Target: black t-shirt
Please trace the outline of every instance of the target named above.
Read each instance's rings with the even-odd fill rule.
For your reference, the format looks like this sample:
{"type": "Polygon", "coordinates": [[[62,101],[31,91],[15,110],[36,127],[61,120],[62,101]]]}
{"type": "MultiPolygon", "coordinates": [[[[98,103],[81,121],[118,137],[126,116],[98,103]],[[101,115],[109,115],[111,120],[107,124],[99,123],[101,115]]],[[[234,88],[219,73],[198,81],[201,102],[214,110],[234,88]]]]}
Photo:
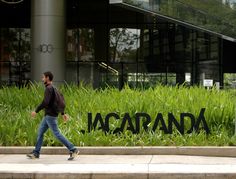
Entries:
{"type": "Polygon", "coordinates": [[[36,108],[35,112],[38,113],[40,110],[45,109],[45,116],[47,115],[55,117],[59,116],[58,115],[58,114],[55,110],[54,108],[53,110],[53,101],[55,96],[53,87],[50,83],[48,86],[47,84],[45,90],[44,94],[44,98],[41,104],[36,108]]]}

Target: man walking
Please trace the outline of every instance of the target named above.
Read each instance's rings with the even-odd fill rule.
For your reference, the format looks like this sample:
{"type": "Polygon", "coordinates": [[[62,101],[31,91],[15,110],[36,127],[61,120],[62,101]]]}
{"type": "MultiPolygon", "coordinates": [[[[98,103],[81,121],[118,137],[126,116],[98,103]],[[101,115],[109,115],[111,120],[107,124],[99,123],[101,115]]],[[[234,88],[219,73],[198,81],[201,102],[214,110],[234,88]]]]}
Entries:
{"type": "MultiPolygon", "coordinates": [[[[45,115],[42,121],[38,130],[38,134],[37,141],[35,147],[35,149],[29,154],[26,156],[32,159],[39,158],[40,156],[40,152],[43,141],[44,134],[47,130],[49,127],[57,139],[66,146],[70,153],[68,160],[72,160],[79,154],[79,150],[61,134],[58,128],[58,127],[57,121],[58,113],[53,107],[53,103],[55,99],[55,90],[52,85],[53,75],[52,73],[48,71],[43,73],[42,80],[45,86],[44,98],[42,102],[31,114],[32,117],[35,117],[38,112],[43,109],[45,110],[45,115]]],[[[62,112],[61,113],[61,114],[65,122],[68,120],[68,116],[62,112]]]]}

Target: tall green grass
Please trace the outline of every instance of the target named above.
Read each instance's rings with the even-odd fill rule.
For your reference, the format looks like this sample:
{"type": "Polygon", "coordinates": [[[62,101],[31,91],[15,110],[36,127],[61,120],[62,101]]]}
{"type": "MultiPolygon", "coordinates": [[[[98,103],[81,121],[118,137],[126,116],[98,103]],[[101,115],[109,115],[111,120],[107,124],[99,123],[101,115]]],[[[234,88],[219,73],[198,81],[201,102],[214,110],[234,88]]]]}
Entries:
{"type": "MultiPolygon", "coordinates": [[[[219,146],[236,144],[236,138],[234,134],[235,103],[236,99],[234,90],[230,91],[218,90],[214,89],[210,90],[195,86],[186,88],[182,86],[171,87],[163,86],[158,86],[144,90],[138,89],[131,89],[127,86],[121,91],[115,88],[99,89],[95,90],[89,87],[70,85],[59,87],[65,97],[67,105],[66,112],[70,115],[70,120],[65,124],[59,116],[59,126],[63,134],[76,145],[81,146],[156,146],[164,145],[167,146],[175,146],[188,145],[192,146],[199,145],[214,145],[219,146]],[[143,112],[149,114],[153,123],[157,113],[162,113],[165,120],[167,120],[168,112],[172,112],[178,120],[180,113],[186,112],[191,113],[196,117],[198,116],[201,108],[206,108],[204,115],[212,134],[206,135],[204,131],[198,133],[180,135],[175,128],[173,134],[164,134],[159,128],[154,132],[148,132],[141,130],[139,134],[133,134],[126,129],[123,134],[113,134],[105,133],[100,130],[96,130],[89,133],[82,133],[81,130],[87,130],[88,126],[87,121],[87,113],[90,112],[94,115],[100,112],[105,119],[107,113],[115,112],[122,118],[127,111],[132,118],[136,112],[143,112]]],[[[17,145],[24,146],[35,144],[38,127],[43,116],[43,111],[39,113],[35,119],[30,118],[30,114],[41,101],[43,97],[44,87],[39,84],[32,85],[28,88],[6,87],[0,89],[0,145],[5,146],[13,146],[17,145]]],[[[57,146],[61,145],[53,136],[51,132],[47,132],[44,139],[44,145],[50,145],[57,146]]],[[[111,120],[109,128],[114,129],[120,126],[122,120],[111,120]]],[[[186,121],[186,128],[191,125],[186,121]]]]}

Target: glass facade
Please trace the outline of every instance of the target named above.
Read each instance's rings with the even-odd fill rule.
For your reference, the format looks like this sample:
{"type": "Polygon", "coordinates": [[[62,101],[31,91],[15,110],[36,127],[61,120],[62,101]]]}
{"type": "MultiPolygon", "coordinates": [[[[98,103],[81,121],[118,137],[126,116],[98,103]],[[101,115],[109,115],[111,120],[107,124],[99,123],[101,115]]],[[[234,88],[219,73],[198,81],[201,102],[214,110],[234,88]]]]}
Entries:
{"type": "Polygon", "coordinates": [[[30,29],[18,28],[1,28],[0,31],[0,81],[1,85],[16,85],[20,86],[26,83],[30,80],[30,29]]]}
{"type": "MultiPolygon", "coordinates": [[[[135,87],[147,87],[159,84],[171,85],[182,84],[202,84],[204,79],[212,79],[216,82],[220,82],[220,59],[219,46],[220,42],[219,38],[212,36],[208,34],[195,31],[173,24],[166,23],[164,26],[159,26],[154,29],[133,29],[132,31],[137,31],[135,38],[133,40],[133,44],[137,44],[136,48],[130,48],[125,54],[119,54],[119,50],[115,58],[113,46],[110,46],[111,50],[111,61],[109,64],[116,72],[111,75],[118,76],[115,81],[119,83],[115,86],[121,87],[125,84],[135,87]]],[[[126,44],[130,44],[126,38],[126,44]]],[[[124,53],[125,49],[121,50],[124,53]]]]}
{"type": "MultiPolygon", "coordinates": [[[[226,6],[226,2],[222,2],[211,0],[205,4],[201,1],[167,0],[121,0],[114,3],[110,0],[110,4],[107,6],[100,3],[99,6],[92,6],[95,2],[81,1],[71,1],[67,4],[69,9],[67,16],[68,21],[66,35],[66,80],[69,83],[79,84],[81,83],[90,84],[94,87],[114,86],[120,89],[126,84],[134,88],[138,87],[145,88],[159,84],[170,85],[184,84],[187,85],[202,85],[204,79],[212,79],[215,83],[220,83],[220,86],[233,84],[233,77],[236,71],[232,68],[233,60],[228,58],[232,52],[227,51],[229,45],[233,48],[229,51],[233,51],[235,33],[234,20],[230,21],[226,21],[221,15],[227,11],[230,19],[234,6],[234,1],[226,6]],[[211,2],[216,11],[219,8],[224,8],[222,14],[214,14],[212,10],[205,9],[211,2]],[[121,16],[122,13],[129,14],[127,17],[121,16]],[[86,14],[83,8],[91,11],[86,14]]],[[[30,50],[31,40],[31,32],[30,28],[12,28],[6,27],[0,29],[0,77],[1,85],[17,85],[22,86],[30,80],[31,62],[30,50]]]]}
{"type": "Polygon", "coordinates": [[[91,70],[93,67],[94,59],[94,31],[93,29],[83,28],[77,28],[73,29],[68,29],[67,32],[67,48],[66,69],[66,80],[70,83],[80,84],[78,83],[84,81],[82,82],[88,83],[86,84],[92,83],[91,70]]]}
{"type": "Polygon", "coordinates": [[[235,22],[236,17],[235,10],[236,6],[234,1],[208,0],[209,1],[201,0],[123,0],[122,3],[153,12],[158,14],[167,16],[168,17],[173,18],[173,20],[180,20],[184,24],[185,22],[193,25],[199,27],[203,28],[213,33],[218,33],[230,37],[234,40],[236,39],[236,20],[235,22]]]}

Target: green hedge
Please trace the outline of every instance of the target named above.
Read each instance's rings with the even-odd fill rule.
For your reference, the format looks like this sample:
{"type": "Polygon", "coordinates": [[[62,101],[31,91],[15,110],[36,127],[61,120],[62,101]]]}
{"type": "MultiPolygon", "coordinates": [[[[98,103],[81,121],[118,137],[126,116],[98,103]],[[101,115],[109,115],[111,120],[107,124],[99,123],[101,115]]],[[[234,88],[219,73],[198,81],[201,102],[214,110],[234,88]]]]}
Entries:
{"type": "MultiPolygon", "coordinates": [[[[68,85],[60,88],[64,95],[67,103],[66,111],[70,116],[70,120],[65,124],[59,116],[59,123],[62,133],[77,146],[158,146],[163,145],[172,146],[191,145],[189,146],[200,145],[232,145],[236,144],[236,137],[234,137],[234,126],[235,104],[236,100],[234,91],[215,90],[217,89],[207,90],[200,87],[188,87],[178,86],[174,87],[158,86],[146,90],[125,88],[120,91],[114,88],[109,88],[98,90],[94,90],[88,87],[68,85]],[[91,112],[94,117],[96,113],[101,113],[103,120],[108,113],[115,112],[122,118],[125,113],[129,113],[133,121],[135,113],[141,112],[149,114],[152,120],[151,127],[158,113],[162,113],[165,121],[167,121],[169,111],[179,120],[181,113],[190,113],[197,117],[203,107],[206,109],[204,115],[211,132],[208,136],[204,130],[182,135],[173,127],[173,134],[166,134],[158,128],[154,133],[149,128],[147,132],[142,127],[140,133],[134,134],[129,130],[124,130],[124,132],[115,134],[103,132],[97,128],[89,133],[87,132],[88,128],[88,113],[91,112]],[[80,131],[85,129],[85,134],[80,131]]],[[[41,85],[32,85],[28,88],[6,87],[0,89],[0,145],[5,146],[31,146],[35,144],[38,126],[43,116],[43,110],[34,120],[30,116],[31,112],[41,101],[43,97],[44,87],[41,85]]],[[[60,146],[61,145],[53,136],[50,132],[46,132],[44,140],[44,145],[60,146]]],[[[112,130],[120,126],[122,120],[110,120],[110,129],[112,130]]],[[[185,120],[186,131],[190,126],[189,120],[185,120]]]]}

